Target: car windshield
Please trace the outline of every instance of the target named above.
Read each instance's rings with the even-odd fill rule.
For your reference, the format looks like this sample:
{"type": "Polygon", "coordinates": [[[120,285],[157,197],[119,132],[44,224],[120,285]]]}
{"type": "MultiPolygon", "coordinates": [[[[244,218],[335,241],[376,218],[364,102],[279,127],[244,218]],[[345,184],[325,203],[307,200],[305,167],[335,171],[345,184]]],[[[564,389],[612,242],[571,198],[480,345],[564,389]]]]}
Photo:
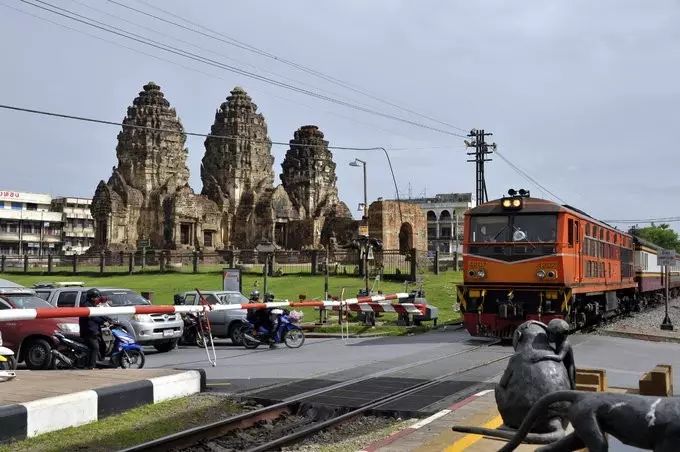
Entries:
{"type": "Polygon", "coordinates": [[[41,298],[33,295],[27,294],[8,294],[1,297],[9,302],[13,307],[18,309],[37,308],[52,308],[53,306],[41,298]]]}
{"type": "Polygon", "coordinates": [[[556,242],[556,231],[557,219],[556,215],[541,215],[529,214],[527,215],[518,214],[510,216],[473,216],[471,219],[471,241],[479,243],[508,242],[556,242]]]}
{"type": "Polygon", "coordinates": [[[108,303],[112,306],[123,306],[144,305],[148,305],[151,303],[140,295],[132,291],[102,291],[102,294],[107,297],[108,303]]]}

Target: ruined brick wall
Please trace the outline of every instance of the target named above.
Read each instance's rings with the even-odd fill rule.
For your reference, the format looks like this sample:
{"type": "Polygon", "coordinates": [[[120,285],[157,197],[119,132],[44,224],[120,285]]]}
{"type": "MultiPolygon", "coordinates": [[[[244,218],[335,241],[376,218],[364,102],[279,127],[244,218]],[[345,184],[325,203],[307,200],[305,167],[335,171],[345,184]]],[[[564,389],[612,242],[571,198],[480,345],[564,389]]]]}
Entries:
{"type": "Polygon", "coordinates": [[[405,251],[410,248],[414,248],[419,251],[427,251],[427,224],[426,215],[420,207],[414,204],[404,203],[400,204],[396,201],[375,201],[369,205],[369,235],[382,240],[384,249],[405,251]]]}

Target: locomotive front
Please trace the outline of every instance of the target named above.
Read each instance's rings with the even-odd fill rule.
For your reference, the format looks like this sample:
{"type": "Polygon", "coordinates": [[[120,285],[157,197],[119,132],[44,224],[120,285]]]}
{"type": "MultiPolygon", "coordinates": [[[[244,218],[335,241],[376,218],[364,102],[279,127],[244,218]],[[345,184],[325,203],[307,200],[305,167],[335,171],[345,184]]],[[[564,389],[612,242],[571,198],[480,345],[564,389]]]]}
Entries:
{"type": "Polygon", "coordinates": [[[464,283],[458,286],[458,298],[465,327],[474,336],[509,337],[517,326],[525,321],[534,319],[547,322],[553,318],[564,318],[570,293],[565,283],[573,270],[565,258],[565,249],[571,241],[572,248],[574,237],[561,213],[563,207],[550,201],[530,197],[529,192],[509,190],[509,196],[483,204],[468,211],[465,216],[464,257],[464,283]]]}

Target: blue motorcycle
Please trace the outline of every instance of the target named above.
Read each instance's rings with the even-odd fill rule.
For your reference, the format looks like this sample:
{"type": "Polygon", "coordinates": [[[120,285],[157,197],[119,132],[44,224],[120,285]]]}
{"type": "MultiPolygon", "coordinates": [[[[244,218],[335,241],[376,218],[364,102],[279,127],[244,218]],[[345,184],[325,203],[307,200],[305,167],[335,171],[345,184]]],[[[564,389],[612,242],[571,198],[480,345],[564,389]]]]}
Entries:
{"type": "Polygon", "coordinates": [[[290,313],[281,309],[266,309],[269,320],[268,324],[270,328],[260,325],[256,329],[254,324],[263,323],[256,320],[256,316],[252,313],[247,318],[248,324],[243,327],[243,343],[246,349],[254,349],[261,345],[266,344],[273,346],[276,344],[284,343],[288,348],[298,348],[304,344],[305,338],[303,331],[297,324],[302,317],[302,313],[294,311],[290,313]]]}
{"type": "MultiPolygon", "coordinates": [[[[116,323],[105,323],[100,328],[100,336],[99,340],[100,350],[99,356],[109,360],[96,362],[98,368],[133,368],[142,369],[145,363],[145,356],[142,348],[130,334],[120,325],[116,323]]],[[[87,367],[89,356],[89,349],[79,337],[69,337],[59,332],[55,332],[54,336],[57,341],[57,345],[52,351],[54,358],[54,367],[58,369],[74,369],[87,367]]]]}

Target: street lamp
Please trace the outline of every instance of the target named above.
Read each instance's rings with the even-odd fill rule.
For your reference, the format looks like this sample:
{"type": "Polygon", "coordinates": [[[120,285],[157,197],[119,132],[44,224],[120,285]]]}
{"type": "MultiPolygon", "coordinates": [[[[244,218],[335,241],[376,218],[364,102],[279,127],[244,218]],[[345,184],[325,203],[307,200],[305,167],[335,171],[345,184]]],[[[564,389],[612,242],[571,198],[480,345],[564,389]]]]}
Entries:
{"type": "Polygon", "coordinates": [[[368,237],[368,215],[367,192],[367,185],[366,162],[355,157],[355,161],[349,163],[350,166],[356,167],[363,166],[363,188],[364,198],[362,222],[365,228],[366,235],[365,244],[362,246],[363,250],[363,268],[365,287],[365,295],[370,295],[369,291],[368,276],[368,252],[369,248],[368,237]]]}

